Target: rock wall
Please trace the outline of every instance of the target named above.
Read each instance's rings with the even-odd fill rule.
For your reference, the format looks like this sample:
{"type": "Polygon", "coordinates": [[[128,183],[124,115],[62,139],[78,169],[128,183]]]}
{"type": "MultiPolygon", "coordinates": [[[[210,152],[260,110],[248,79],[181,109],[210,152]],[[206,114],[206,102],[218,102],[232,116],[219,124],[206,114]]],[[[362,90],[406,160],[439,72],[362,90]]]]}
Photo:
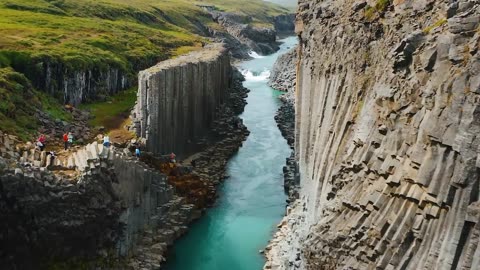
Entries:
{"type": "MultiPolygon", "coordinates": [[[[121,210],[116,197],[111,187],[111,182],[114,177],[108,169],[103,169],[95,174],[83,176],[79,182],[70,182],[67,178],[57,177],[49,171],[27,167],[15,169],[0,165],[0,217],[2,221],[0,225],[0,261],[4,269],[50,269],[55,268],[70,260],[94,261],[103,254],[115,249],[115,244],[121,234],[121,225],[118,220],[121,210]]],[[[0,157],[0,164],[5,163],[4,159],[0,157]]]]}
{"type": "Polygon", "coordinates": [[[294,94],[296,83],[296,74],[297,52],[298,48],[296,46],[283,55],[278,58],[273,67],[269,81],[269,85],[277,90],[287,92],[286,99],[290,100],[294,100],[294,94]]]}
{"type": "MultiPolygon", "coordinates": [[[[277,35],[277,30],[267,27],[261,27],[253,26],[253,21],[251,17],[239,14],[219,11],[215,6],[201,6],[211,15],[213,20],[220,26],[220,29],[210,29],[210,34],[216,42],[225,44],[226,48],[229,50],[233,57],[240,59],[250,59],[249,52],[254,51],[259,54],[266,55],[273,53],[279,49],[279,44],[276,39],[277,35]]],[[[286,14],[285,17],[279,16],[278,19],[272,17],[272,22],[275,26],[288,28],[288,17],[286,14]],[[277,19],[279,23],[275,23],[277,19]]],[[[293,24],[293,18],[291,17],[290,24],[293,24]]]]}
{"type": "MultiPolygon", "coordinates": [[[[273,67],[271,75],[269,79],[269,85],[275,89],[287,92],[280,96],[282,103],[275,116],[275,119],[283,137],[285,138],[292,149],[294,148],[295,138],[295,96],[296,74],[297,53],[298,48],[297,46],[278,58],[273,67]]],[[[298,171],[298,166],[293,151],[291,155],[287,160],[286,164],[283,169],[284,177],[284,186],[286,194],[289,196],[289,201],[291,202],[298,198],[298,186],[299,182],[298,171]]]]}
{"type": "Polygon", "coordinates": [[[282,34],[293,34],[295,30],[295,14],[293,13],[291,14],[287,14],[276,16],[274,19],[274,26],[277,33],[282,34]]]}
{"type": "Polygon", "coordinates": [[[89,67],[72,67],[58,60],[52,59],[36,59],[34,63],[29,63],[29,66],[24,63],[13,63],[13,67],[18,71],[24,73],[31,81],[35,88],[39,89],[57,98],[66,104],[70,104],[76,106],[86,101],[101,100],[120,91],[132,86],[134,79],[128,72],[121,68],[108,64],[89,67]]]}
{"type": "Polygon", "coordinates": [[[147,149],[155,154],[164,154],[173,152],[181,156],[198,149],[198,140],[205,139],[213,123],[219,116],[218,109],[225,101],[228,92],[232,84],[232,69],[228,53],[220,43],[206,47],[202,50],[171,60],[165,61],[149,69],[139,72],[139,87],[137,103],[133,113],[134,127],[138,136],[145,139],[147,149]]]}
{"type": "Polygon", "coordinates": [[[117,178],[117,182],[113,184],[113,190],[122,202],[123,210],[119,219],[121,223],[125,224],[123,231],[123,237],[116,243],[120,255],[124,256],[131,255],[134,250],[135,245],[138,244],[145,229],[155,229],[159,226],[167,211],[166,207],[169,201],[173,199],[174,195],[173,188],[167,183],[167,176],[149,168],[144,164],[135,160],[128,160],[118,157],[113,160],[113,167],[117,178]]]}
{"type": "Polygon", "coordinates": [[[68,157],[57,157],[52,164],[49,155],[34,150],[18,154],[21,147],[15,146],[18,141],[12,136],[4,135],[0,133],[0,213],[1,223],[0,228],[0,263],[7,269],[35,269],[70,268],[95,269],[99,267],[106,269],[125,269],[125,258],[129,259],[128,264],[136,269],[158,269],[168,246],[188,229],[186,225],[199,216],[199,211],[185,199],[177,196],[166,175],[148,166],[137,159],[126,149],[105,148],[95,142],[79,149],[68,157]],[[53,240],[57,245],[50,245],[53,240]]]}
{"type": "Polygon", "coordinates": [[[299,163],[301,178],[300,199],[288,209],[288,214],[268,249],[265,269],[480,269],[480,184],[480,87],[480,64],[479,43],[480,1],[459,1],[405,0],[383,1],[313,1],[301,0],[297,17],[297,30],[301,40],[298,71],[296,108],[296,157],[299,163]]]}

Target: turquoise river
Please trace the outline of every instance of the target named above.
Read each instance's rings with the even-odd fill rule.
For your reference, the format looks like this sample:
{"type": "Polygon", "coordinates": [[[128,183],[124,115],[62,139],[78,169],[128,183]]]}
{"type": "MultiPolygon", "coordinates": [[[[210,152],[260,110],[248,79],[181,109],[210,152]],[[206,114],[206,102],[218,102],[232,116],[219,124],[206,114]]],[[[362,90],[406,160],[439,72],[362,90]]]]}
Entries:
{"type": "Polygon", "coordinates": [[[267,84],[269,73],[276,59],[297,43],[297,39],[293,36],[282,40],[281,49],[276,53],[268,56],[256,58],[237,65],[243,72],[246,78],[244,86],[251,90],[247,99],[248,104],[241,117],[251,133],[238,152],[228,163],[227,168],[229,177],[219,188],[219,198],[215,207],[207,211],[206,215],[192,225],[188,233],[176,243],[166,265],[161,269],[174,270],[258,270],[262,268],[265,261],[259,251],[267,245],[278,223],[284,214],[286,205],[286,197],[283,190],[283,181],[282,168],[291,151],[286,141],[282,136],[274,120],[274,116],[280,104],[278,97],[281,93],[271,88],[267,84]]]}

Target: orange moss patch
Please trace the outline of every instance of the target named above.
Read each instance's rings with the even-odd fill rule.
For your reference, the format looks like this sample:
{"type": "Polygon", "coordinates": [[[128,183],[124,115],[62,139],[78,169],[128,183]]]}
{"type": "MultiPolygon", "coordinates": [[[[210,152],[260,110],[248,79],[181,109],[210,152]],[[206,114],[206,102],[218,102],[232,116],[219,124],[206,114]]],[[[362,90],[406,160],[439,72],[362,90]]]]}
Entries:
{"type": "Polygon", "coordinates": [[[175,190],[178,195],[186,198],[187,202],[195,205],[199,209],[203,209],[212,205],[216,198],[216,192],[215,185],[211,182],[193,173],[186,174],[182,174],[180,169],[176,163],[165,162],[152,156],[146,154],[141,156],[141,161],[145,163],[167,175],[169,184],[175,187],[175,190]]]}

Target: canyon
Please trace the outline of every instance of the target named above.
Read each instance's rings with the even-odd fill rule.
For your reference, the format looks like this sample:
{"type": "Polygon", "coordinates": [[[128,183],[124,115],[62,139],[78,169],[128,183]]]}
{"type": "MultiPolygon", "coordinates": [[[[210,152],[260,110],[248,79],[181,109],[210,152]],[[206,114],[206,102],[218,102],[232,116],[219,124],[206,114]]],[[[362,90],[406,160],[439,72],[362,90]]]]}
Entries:
{"type": "Polygon", "coordinates": [[[32,145],[21,143],[17,137],[0,132],[0,263],[10,269],[54,268],[113,269],[255,269],[288,270],[355,269],[480,269],[480,0],[435,1],[431,0],[299,0],[297,14],[282,14],[271,19],[275,29],[259,27],[250,16],[223,11],[212,5],[199,6],[216,25],[196,23],[196,29],[211,41],[191,53],[157,63],[145,62],[126,72],[116,68],[65,72],[46,63],[35,66],[43,71],[33,84],[52,94],[62,92],[65,102],[76,104],[120,91],[133,83],[132,74],[139,70],[137,100],[130,116],[135,139],[108,147],[101,145],[101,137],[52,160],[51,153],[35,151],[32,145]],[[183,162],[172,162],[168,155],[175,152],[183,162]],[[277,35],[291,35],[294,29],[296,36],[278,41],[277,35]],[[133,154],[138,146],[143,151],[139,158],[133,154]]]}

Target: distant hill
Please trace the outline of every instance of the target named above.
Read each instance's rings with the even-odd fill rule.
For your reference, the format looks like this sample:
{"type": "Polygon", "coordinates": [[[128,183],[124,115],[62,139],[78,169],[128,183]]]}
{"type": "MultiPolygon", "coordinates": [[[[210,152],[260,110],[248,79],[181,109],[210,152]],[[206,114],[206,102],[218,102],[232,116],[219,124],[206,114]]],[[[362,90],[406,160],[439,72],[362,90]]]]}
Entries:
{"type": "Polygon", "coordinates": [[[283,6],[288,7],[294,9],[298,5],[298,1],[296,0],[264,0],[270,2],[283,6]]]}

